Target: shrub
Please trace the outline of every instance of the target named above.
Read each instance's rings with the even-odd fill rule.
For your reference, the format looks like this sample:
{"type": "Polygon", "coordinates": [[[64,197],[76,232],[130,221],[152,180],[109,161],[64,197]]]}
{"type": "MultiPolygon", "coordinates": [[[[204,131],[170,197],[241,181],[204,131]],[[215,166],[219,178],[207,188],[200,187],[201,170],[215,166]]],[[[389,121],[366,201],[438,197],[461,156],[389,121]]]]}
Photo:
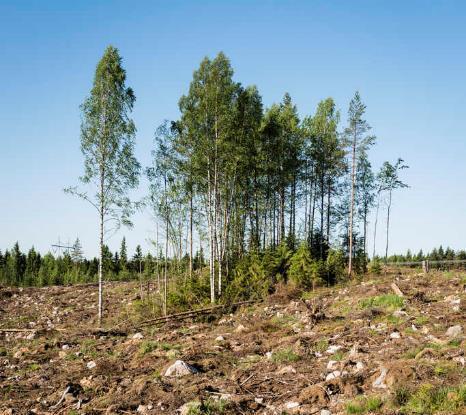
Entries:
{"type": "Polygon", "coordinates": [[[289,274],[288,272],[289,277],[296,285],[307,289],[315,286],[316,280],[316,269],[315,264],[311,257],[310,251],[306,243],[301,243],[298,249],[295,253],[291,258],[290,263],[289,274]]]}
{"type": "Polygon", "coordinates": [[[254,251],[240,260],[235,267],[233,280],[229,283],[226,292],[226,298],[233,302],[240,300],[259,299],[263,298],[269,293],[270,283],[261,261],[257,252],[254,251]]]}
{"type": "Polygon", "coordinates": [[[329,250],[326,262],[328,275],[328,283],[336,283],[341,281],[345,279],[347,275],[346,270],[346,260],[344,252],[341,250],[336,250],[333,249],[329,250]]]}
{"type": "Polygon", "coordinates": [[[369,272],[373,274],[380,275],[382,270],[381,264],[380,260],[376,257],[371,260],[368,267],[369,272]]]}
{"type": "Polygon", "coordinates": [[[287,273],[289,268],[289,262],[292,255],[291,251],[288,247],[286,243],[283,242],[274,249],[269,249],[266,251],[262,261],[263,268],[266,274],[272,279],[272,283],[274,283],[282,281],[286,282],[288,277],[287,273]]]}

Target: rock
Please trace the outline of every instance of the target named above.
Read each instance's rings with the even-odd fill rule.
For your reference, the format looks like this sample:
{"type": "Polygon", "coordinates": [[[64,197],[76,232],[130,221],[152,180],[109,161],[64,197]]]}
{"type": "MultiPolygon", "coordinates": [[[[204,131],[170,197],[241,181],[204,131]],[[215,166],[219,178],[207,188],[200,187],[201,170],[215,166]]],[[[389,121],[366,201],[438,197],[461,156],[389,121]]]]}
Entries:
{"type": "Polygon", "coordinates": [[[149,410],[148,406],[144,405],[139,405],[137,408],[136,412],[139,413],[143,414],[147,414],[149,410]]]}
{"type": "Polygon", "coordinates": [[[341,376],[341,372],[338,370],[336,370],[330,373],[326,376],[326,381],[328,381],[334,379],[335,379],[341,376]]]}
{"type": "Polygon", "coordinates": [[[270,350],[268,353],[267,351],[265,355],[267,359],[272,359],[273,354],[270,350]]]}
{"type": "Polygon", "coordinates": [[[360,371],[364,369],[364,364],[362,362],[358,361],[356,364],[356,371],[360,371]]]}
{"type": "Polygon", "coordinates": [[[405,317],[408,315],[406,311],[401,310],[397,310],[392,313],[393,316],[398,318],[405,317]]]}
{"type": "Polygon", "coordinates": [[[95,362],[93,361],[89,361],[86,366],[87,366],[88,369],[93,369],[97,366],[95,362]]]}
{"type": "Polygon", "coordinates": [[[301,405],[297,402],[292,401],[285,403],[285,408],[288,409],[292,409],[297,408],[301,405]]]}
{"type": "Polygon", "coordinates": [[[462,334],[463,330],[462,326],[460,325],[456,325],[448,328],[448,329],[446,332],[446,336],[450,338],[454,338],[458,337],[462,334]]]}
{"type": "Polygon", "coordinates": [[[390,335],[390,338],[393,339],[400,339],[401,337],[400,333],[396,331],[394,333],[393,331],[390,335]]]}
{"type": "Polygon", "coordinates": [[[36,335],[36,331],[32,331],[25,337],[27,340],[31,340],[35,339],[36,335]]]}
{"type": "Polygon", "coordinates": [[[221,342],[225,341],[225,338],[221,335],[220,335],[216,337],[215,340],[217,342],[221,342]]]}
{"type": "Polygon", "coordinates": [[[320,413],[320,415],[331,415],[331,412],[330,411],[326,409],[322,409],[320,413]]]}
{"type": "Polygon", "coordinates": [[[342,348],[342,346],[336,345],[331,345],[331,347],[330,345],[326,351],[326,353],[330,354],[334,354],[335,353],[342,348]]]}
{"type": "Polygon", "coordinates": [[[136,340],[140,340],[144,338],[143,334],[139,332],[137,333],[135,333],[132,337],[132,339],[136,340]]]}
{"type": "Polygon", "coordinates": [[[296,373],[296,370],[291,366],[286,366],[276,371],[276,374],[279,375],[288,374],[292,373],[292,374],[296,373]]]}
{"type": "Polygon", "coordinates": [[[30,349],[22,347],[24,348],[21,348],[12,356],[16,359],[18,359],[25,355],[25,354],[29,352],[29,350],[30,349]]]}
{"type": "Polygon", "coordinates": [[[236,333],[242,333],[246,331],[247,330],[246,327],[241,324],[239,324],[235,330],[236,333]]]}
{"type": "Polygon", "coordinates": [[[62,344],[62,350],[66,350],[70,349],[70,346],[68,344],[64,344],[63,346],[62,344]]]}
{"type": "Polygon", "coordinates": [[[375,388],[380,388],[385,389],[388,387],[387,386],[384,382],[388,371],[387,368],[383,367],[381,367],[380,371],[380,375],[375,379],[372,385],[375,388]]]}
{"type": "Polygon", "coordinates": [[[198,370],[194,367],[183,361],[179,360],[177,360],[174,364],[167,368],[165,375],[167,377],[180,377],[184,376],[198,373],[198,370]]]}
{"type": "Polygon", "coordinates": [[[338,362],[333,360],[330,360],[327,365],[327,370],[331,371],[336,370],[334,369],[338,366],[338,362]]]}
{"type": "Polygon", "coordinates": [[[180,415],[187,415],[191,413],[197,413],[197,410],[201,407],[201,403],[198,401],[194,401],[186,403],[179,408],[177,409],[176,413],[180,415]]]}

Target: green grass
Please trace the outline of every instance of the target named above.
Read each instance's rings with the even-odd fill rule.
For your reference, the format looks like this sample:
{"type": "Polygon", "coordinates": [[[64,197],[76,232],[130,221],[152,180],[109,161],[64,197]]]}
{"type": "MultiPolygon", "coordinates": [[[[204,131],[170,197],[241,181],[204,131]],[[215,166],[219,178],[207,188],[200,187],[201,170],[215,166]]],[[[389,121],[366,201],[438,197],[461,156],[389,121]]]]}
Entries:
{"type": "Polygon", "coordinates": [[[293,362],[299,361],[301,357],[290,348],[285,348],[273,352],[272,355],[272,361],[276,363],[293,362]]]}
{"type": "Polygon", "coordinates": [[[466,406],[466,385],[455,387],[434,386],[430,384],[424,384],[419,387],[419,389],[410,396],[405,405],[403,405],[401,409],[403,414],[413,415],[455,414],[457,410],[460,410],[466,406]]]}
{"type": "Polygon", "coordinates": [[[415,324],[421,326],[427,324],[429,322],[429,318],[426,316],[418,316],[414,321],[415,324]]]}
{"type": "Polygon", "coordinates": [[[369,412],[378,410],[382,405],[383,403],[380,397],[376,396],[370,396],[368,397],[359,398],[351,402],[346,405],[346,410],[347,414],[365,414],[369,412]]]}
{"type": "Polygon", "coordinates": [[[403,307],[405,303],[403,298],[394,294],[385,294],[380,296],[370,297],[366,298],[359,301],[359,307],[364,308],[379,307],[387,309],[392,310],[398,309],[403,307]]]}
{"type": "Polygon", "coordinates": [[[139,349],[139,354],[142,356],[152,352],[157,349],[157,343],[153,341],[147,340],[145,340],[140,344],[139,349]]]}
{"type": "Polygon", "coordinates": [[[457,371],[458,369],[457,365],[450,361],[441,361],[436,364],[434,368],[434,373],[438,376],[445,376],[449,374],[450,373],[457,371]]]}
{"type": "Polygon", "coordinates": [[[192,402],[187,413],[189,415],[219,415],[224,414],[228,406],[228,401],[221,399],[217,400],[210,398],[206,400],[201,402],[192,402]]]}
{"type": "Polygon", "coordinates": [[[317,352],[322,353],[326,351],[328,349],[329,345],[328,340],[324,339],[322,340],[320,340],[313,344],[312,349],[313,352],[317,352]]]}

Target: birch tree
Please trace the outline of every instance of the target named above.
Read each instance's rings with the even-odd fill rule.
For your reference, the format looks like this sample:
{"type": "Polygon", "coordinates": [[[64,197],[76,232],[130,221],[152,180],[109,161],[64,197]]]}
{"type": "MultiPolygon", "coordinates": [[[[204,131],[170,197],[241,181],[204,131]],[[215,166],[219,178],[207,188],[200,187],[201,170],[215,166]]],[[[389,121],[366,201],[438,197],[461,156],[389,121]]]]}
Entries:
{"type": "Polygon", "coordinates": [[[130,216],[134,212],[135,204],[131,202],[128,196],[129,191],[137,187],[140,173],[140,165],[134,155],[135,136],[136,128],[130,116],[135,100],[135,96],[132,89],[126,86],[126,73],[122,65],[122,59],[116,47],[109,46],[97,66],[93,84],[90,94],[81,106],[82,115],[81,130],[81,150],[84,157],[84,175],[79,179],[84,188],[76,186],[65,189],[68,193],[73,194],[88,202],[96,209],[99,219],[99,243],[100,249],[98,279],[99,286],[98,297],[98,323],[101,324],[103,313],[103,261],[105,239],[122,225],[131,226],[130,216]],[[88,187],[93,189],[93,193],[88,187]]]}

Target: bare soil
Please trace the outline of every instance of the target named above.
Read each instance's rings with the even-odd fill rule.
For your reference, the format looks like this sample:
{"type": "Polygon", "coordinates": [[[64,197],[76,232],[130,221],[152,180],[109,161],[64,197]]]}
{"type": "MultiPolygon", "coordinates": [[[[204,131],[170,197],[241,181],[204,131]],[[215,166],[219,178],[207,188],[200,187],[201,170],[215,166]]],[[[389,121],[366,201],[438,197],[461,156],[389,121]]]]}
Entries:
{"type": "MultiPolygon", "coordinates": [[[[94,285],[38,288],[0,288],[0,329],[27,329],[27,331],[0,331],[0,414],[125,414],[132,413],[155,414],[254,414],[319,414],[326,409],[333,415],[349,413],[347,404],[360,396],[380,397],[382,404],[370,413],[395,414],[400,410],[394,397],[401,384],[413,389],[425,383],[458,387],[465,383],[466,278],[460,272],[432,273],[426,276],[414,270],[375,276],[343,286],[320,288],[304,295],[282,287],[265,302],[242,307],[233,313],[165,324],[158,327],[137,325],[145,316],[136,314],[140,287],[135,283],[108,283],[105,290],[106,308],[105,329],[97,330],[95,321],[97,292],[94,285]],[[178,359],[197,368],[198,373],[176,378],[165,376],[165,370],[178,359]],[[402,299],[394,295],[391,283],[396,283],[404,295],[402,299]],[[446,332],[451,326],[460,326],[461,332],[453,337],[446,332]]],[[[456,413],[466,413],[461,407],[456,413]]]]}

